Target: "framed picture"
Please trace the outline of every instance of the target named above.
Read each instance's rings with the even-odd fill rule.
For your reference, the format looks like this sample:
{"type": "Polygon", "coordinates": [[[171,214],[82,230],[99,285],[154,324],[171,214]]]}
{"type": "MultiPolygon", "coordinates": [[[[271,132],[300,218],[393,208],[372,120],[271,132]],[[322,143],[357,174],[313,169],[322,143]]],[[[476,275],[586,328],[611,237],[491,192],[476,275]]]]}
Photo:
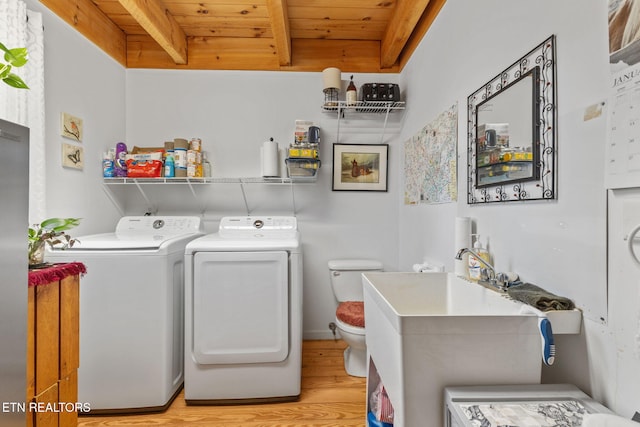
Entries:
{"type": "Polygon", "coordinates": [[[61,116],[61,135],[67,138],[69,138],[77,142],[82,142],[83,136],[83,120],[68,113],[62,111],[61,116]]]}
{"type": "Polygon", "coordinates": [[[388,144],[377,144],[373,145],[355,144],[345,144],[335,143],[333,146],[333,169],[332,186],[334,191],[387,191],[388,171],[388,144]]]}
{"type": "Polygon", "coordinates": [[[62,143],[62,166],[64,167],[78,169],[82,170],[84,165],[84,161],[83,148],[78,146],[66,143],[62,143]]]}

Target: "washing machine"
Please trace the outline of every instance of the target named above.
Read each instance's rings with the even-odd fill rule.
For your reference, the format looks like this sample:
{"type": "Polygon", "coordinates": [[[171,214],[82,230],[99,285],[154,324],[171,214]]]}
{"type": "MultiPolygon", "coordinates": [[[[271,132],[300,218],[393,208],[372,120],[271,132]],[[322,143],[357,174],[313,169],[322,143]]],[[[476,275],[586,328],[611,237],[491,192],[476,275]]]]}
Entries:
{"type": "Polygon", "coordinates": [[[159,411],[167,408],[183,385],[184,265],[184,253],[187,242],[204,235],[200,218],[189,216],[128,216],[120,219],[114,232],[77,237],[78,242],[70,249],[47,251],[45,261],[58,263],[77,261],[85,264],[88,272],[80,279],[80,364],[78,372],[78,400],[91,406],[88,414],[159,411]]]}
{"type": "Polygon", "coordinates": [[[185,371],[184,396],[187,404],[217,404],[267,402],[297,400],[300,394],[302,338],[302,252],[296,218],[286,216],[252,217],[225,217],[221,219],[218,232],[194,240],[187,244],[185,252],[185,371]]]}

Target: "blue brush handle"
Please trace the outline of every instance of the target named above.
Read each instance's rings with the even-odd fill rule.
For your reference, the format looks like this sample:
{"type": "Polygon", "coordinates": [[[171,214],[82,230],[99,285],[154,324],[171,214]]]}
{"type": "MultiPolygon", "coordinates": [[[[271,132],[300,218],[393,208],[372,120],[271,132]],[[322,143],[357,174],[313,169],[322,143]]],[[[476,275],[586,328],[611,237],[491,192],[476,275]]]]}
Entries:
{"type": "Polygon", "coordinates": [[[542,343],[542,357],[543,361],[546,365],[551,366],[554,362],[556,353],[553,334],[551,324],[551,322],[545,317],[539,319],[539,327],[542,343]]]}

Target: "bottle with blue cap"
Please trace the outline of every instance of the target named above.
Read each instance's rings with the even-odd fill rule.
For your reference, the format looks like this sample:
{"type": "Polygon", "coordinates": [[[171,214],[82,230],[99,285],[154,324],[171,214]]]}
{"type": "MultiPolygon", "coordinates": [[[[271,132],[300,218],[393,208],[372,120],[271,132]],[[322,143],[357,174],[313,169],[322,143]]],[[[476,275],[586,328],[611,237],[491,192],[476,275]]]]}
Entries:
{"type": "Polygon", "coordinates": [[[175,165],[174,158],[172,154],[168,154],[165,160],[165,169],[164,176],[168,178],[175,177],[175,165]]]}

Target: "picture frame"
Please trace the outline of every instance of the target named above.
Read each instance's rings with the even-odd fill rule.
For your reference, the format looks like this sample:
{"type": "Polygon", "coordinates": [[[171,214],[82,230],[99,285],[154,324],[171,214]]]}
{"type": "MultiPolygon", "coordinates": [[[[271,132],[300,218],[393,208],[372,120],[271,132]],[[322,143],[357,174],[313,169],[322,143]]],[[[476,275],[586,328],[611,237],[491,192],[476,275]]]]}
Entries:
{"type": "Polygon", "coordinates": [[[74,140],[76,142],[82,142],[83,138],[83,121],[81,118],[77,117],[65,112],[61,112],[60,132],[61,136],[74,140]]]}
{"type": "Polygon", "coordinates": [[[62,166],[68,168],[77,169],[82,170],[84,166],[84,158],[83,147],[71,144],[65,143],[61,143],[62,153],[62,166]]]}
{"type": "Polygon", "coordinates": [[[332,191],[375,191],[386,192],[388,188],[388,144],[351,144],[333,143],[333,162],[332,191]]]}

